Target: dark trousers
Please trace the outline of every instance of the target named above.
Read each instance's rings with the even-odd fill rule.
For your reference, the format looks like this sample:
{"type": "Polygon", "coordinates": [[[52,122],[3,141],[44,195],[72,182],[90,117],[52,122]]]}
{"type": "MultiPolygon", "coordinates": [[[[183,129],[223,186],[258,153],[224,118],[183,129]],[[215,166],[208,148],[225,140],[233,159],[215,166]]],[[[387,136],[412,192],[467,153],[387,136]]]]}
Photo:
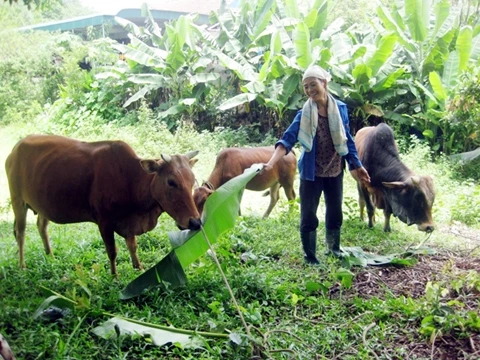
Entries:
{"type": "Polygon", "coordinates": [[[300,232],[305,233],[317,230],[319,222],[317,215],[317,211],[322,191],[324,194],[326,206],[325,221],[325,227],[329,230],[340,230],[343,220],[342,204],[343,202],[343,171],[336,177],[315,177],[315,181],[300,180],[300,208],[301,212],[300,227],[300,232]]]}

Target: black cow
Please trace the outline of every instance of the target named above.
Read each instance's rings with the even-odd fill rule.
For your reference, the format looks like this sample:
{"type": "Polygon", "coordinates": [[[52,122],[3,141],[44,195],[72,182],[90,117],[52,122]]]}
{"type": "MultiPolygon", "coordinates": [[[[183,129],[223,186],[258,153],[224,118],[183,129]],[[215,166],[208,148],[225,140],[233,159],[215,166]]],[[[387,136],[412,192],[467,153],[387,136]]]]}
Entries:
{"type": "Polygon", "coordinates": [[[431,211],[435,195],[433,181],[430,176],[417,176],[406,166],[401,162],[392,129],[386,124],[382,123],[375,127],[366,127],[357,132],[355,141],[359,156],[371,179],[371,184],[358,184],[360,212],[361,219],[366,205],[369,219],[369,227],[373,227],[375,206],[384,210],[385,220],[384,231],[390,232],[390,215],[392,214],[408,225],[417,224],[419,231],[432,232],[434,228],[431,211]]]}

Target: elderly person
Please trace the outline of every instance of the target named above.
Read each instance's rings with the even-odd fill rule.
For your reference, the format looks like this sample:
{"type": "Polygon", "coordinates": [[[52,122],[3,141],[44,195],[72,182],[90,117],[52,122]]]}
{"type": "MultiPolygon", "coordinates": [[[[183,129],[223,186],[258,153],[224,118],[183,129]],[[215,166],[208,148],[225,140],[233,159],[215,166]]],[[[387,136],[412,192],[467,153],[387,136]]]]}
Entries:
{"type": "Polygon", "coordinates": [[[315,64],[306,70],[302,79],[304,91],[308,98],[302,110],[298,112],[293,121],[281,138],[275,145],[275,151],[262,171],[269,171],[278,160],[290,152],[297,141],[301,143],[303,150],[298,163],[300,175],[300,206],[301,210],[300,233],[306,262],[310,264],[319,264],[316,254],[316,232],[319,222],[317,215],[317,210],[322,192],[324,193],[326,206],[325,219],[325,242],[327,249],[327,253],[338,257],[342,255],[340,248],[340,231],[343,220],[342,204],[343,200],[343,174],[346,159],[351,174],[358,181],[370,182],[369,176],[358,156],[354,142],[349,130],[349,122],[346,104],[333,98],[327,87],[331,74],[315,64]]]}

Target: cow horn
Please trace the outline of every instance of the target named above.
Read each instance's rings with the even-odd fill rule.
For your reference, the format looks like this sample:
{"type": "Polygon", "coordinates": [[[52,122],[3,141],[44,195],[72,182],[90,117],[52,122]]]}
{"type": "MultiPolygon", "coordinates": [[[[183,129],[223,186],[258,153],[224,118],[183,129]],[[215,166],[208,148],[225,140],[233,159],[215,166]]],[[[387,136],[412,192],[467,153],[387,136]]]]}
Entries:
{"type": "Polygon", "coordinates": [[[404,188],[406,184],[404,182],[400,181],[396,181],[394,182],[382,182],[382,183],[385,187],[393,189],[395,188],[399,189],[404,188]]]}
{"type": "Polygon", "coordinates": [[[194,151],[191,151],[185,154],[185,156],[189,158],[190,159],[191,159],[196,156],[199,152],[198,150],[194,151]]]}
{"type": "Polygon", "coordinates": [[[166,154],[161,154],[161,158],[167,163],[168,163],[172,160],[171,156],[170,156],[166,154]]]}
{"type": "Polygon", "coordinates": [[[412,175],[411,180],[413,184],[413,185],[418,187],[420,184],[421,179],[420,176],[413,176],[412,175]]]}

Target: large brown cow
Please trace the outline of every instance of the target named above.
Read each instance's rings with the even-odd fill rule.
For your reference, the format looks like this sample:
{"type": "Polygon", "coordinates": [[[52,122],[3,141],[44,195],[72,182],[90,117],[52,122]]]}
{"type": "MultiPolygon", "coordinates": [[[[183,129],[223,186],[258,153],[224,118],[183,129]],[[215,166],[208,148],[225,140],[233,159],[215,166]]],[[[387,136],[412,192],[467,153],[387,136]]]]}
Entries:
{"type": "MultiPolygon", "coordinates": [[[[264,163],[268,162],[274,151],[274,146],[268,147],[244,148],[227,148],[222,150],[217,156],[215,166],[207,181],[201,186],[195,189],[194,194],[194,200],[200,213],[203,211],[204,204],[209,195],[213,193],[216,189],[231,179],[243,173],[248,168],[257,163],[264,163]]],[[[295,199],[294,182],[297,164],[296,158],[293,152],[291,152],[279,160],[271,171],[265,172],[256,176],[246,185],[246,189],[257,191],[262,191],[270,188],[270,203],[263,217],[267,218],[276,204],[279,198],[279,189],[283,186],[287,199],[291,200],[295,199]]]]}
{"type": "Polygon", "coordinates": [[[383,209],[385,218],[384,231],[391,232],[390,219],[391,213],[408,225],[417,224],[419,231],[432,232],[434,228],[431,211],[435,195],[433,181],[430,176],[417,176],[405,165],[401,162],[392,129],[387,125],[383,123],[375,127],[366,127],[357,132],[355,142],[359,156],[371,179],[371,184],[358,184],[360,211],[360,215],[363,220],[363,212],[366,204],[369,221],[369,227],[373,227],[375,207],[383,209]]]}
{"type": "Polygon", "coordinates": [[[180,228],[198,229],[200,225],[199,214],[193,200],[192,191],[195,179],[191,168],[196,161],[193,157],[198,153],[194,152],[184,155],[162,155],[162,159],[154,160],[141,160],[124,141],[84,142],[63,137],[46,135],[30,135],[16,144],[6,161],[6,169],[15,219],[14,232],[19,248],[19,258],[20,266],[25,267],[24,256],[24,246],[27,210],[30,209],[38,214],[37,225],[47,254],[51,253],[47,229],[49,221],[61,224],[83,222],[93,222],[97,224],[104,242],[110,262],[111,273],[116,274],[116,259],[117,251],[114,238],[114,231],[125,238],[134,268],[142,268],[136,252],[137,248],[135,236],[142,234],[154,228],[161,213],[165,211],[174,219],[180,228]]]}

